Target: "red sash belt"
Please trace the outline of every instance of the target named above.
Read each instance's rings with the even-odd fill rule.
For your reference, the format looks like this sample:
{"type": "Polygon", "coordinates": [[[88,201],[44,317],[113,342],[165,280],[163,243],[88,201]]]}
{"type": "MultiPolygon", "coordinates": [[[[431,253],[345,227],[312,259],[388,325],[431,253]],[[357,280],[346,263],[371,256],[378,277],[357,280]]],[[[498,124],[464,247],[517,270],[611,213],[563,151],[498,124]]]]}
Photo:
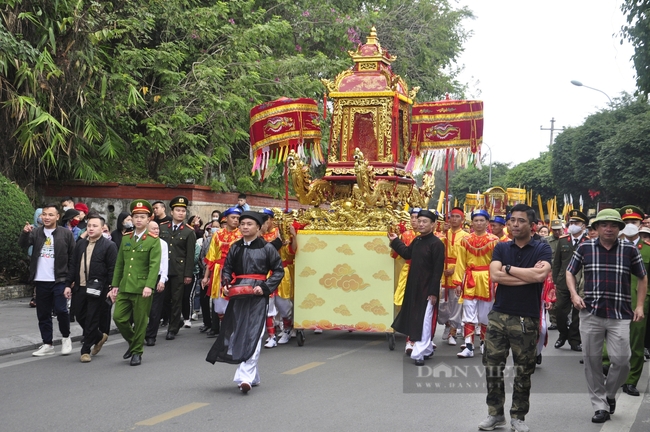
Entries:
{"type": "Polygon", "coordinates": [[[252,274],[234,275],[233,273],[233,278],[232,282],[233,282],[239,279],[249,279],[265,281],[267,279],[267,275],[265,274],[252,274]]]}
{"type": "Polygon", "coordinates": [[[476,286],[476,284],[472,274],[475,271],[489,271],[489,265],[480,266],[470,265],[466,268],[465,274],[466,286],[470,288],[472,288],[476,286]]]}
{"type": "Polygon", "coordinates": [[[411,264],[411,260],[405,260],[405,263],[410,265],[411,264]]]}
{"type": "Polygon", "coordinates": [[[247,295],[253,295],[254,293],[254,287],[250,285],[239,285],[231,287],[228,291],[228,296],[229,298],[234,296],[247,295]]]}
{"type": "Polygon", "coordinates": [[[225,262],[225,258],[219,258],[221,259],[217,259],[215,262],[221,266],[222,268],[225,262]]]}
{"type": "Polygon", "coordinates": [[[445,263],[450,264],[455,264],[457,261],[457,259],[452,257],[449,257],[445,258],[445,263]]]}
{"type": "Polygon", "coordinates": [[[285,261],[282,261],[283,268],[284,267],[286,267],[293,264],[294,262],[294,260],[289,260],[285,261]]]}

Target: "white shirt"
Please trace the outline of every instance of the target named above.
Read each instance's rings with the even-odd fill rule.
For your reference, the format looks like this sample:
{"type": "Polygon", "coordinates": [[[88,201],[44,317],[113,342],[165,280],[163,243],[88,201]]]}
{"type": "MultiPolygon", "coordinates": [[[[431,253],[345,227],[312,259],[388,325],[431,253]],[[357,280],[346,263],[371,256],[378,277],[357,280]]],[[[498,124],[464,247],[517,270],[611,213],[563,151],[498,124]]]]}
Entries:
{"type": "Polygon", "coordinates": [[[52,234],[55,229],[44,229],[45,241],[38,257],[37,266],[34,281],[45,282],[55,282],[54,259],[54,239],[52,234]]]}
{"type": "Polygon", "coordinates": [[[160,278],[160,282],[165,283],[168,279],[168,260],[167,258],[169,253],[168,250],[168,245],[166,241],[159,239],[161,244],[161,262],[159,274],[160,278]]]}

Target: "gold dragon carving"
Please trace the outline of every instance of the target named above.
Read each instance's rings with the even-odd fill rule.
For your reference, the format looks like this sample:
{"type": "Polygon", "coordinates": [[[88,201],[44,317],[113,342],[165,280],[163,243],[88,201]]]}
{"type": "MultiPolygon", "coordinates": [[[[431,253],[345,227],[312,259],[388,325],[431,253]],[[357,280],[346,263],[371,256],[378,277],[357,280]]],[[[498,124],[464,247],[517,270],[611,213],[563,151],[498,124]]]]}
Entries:
{"type": "Polygon", "coordinates": [[[332,191],[332,185],[327,180],[319,179],[312,181],[309,171],[309,166],[304,164],[292,149],[288,157],[288,167],[291,174],[291,181],[298,200],[301,204],[317,206],[327,201],[332,191]]]}

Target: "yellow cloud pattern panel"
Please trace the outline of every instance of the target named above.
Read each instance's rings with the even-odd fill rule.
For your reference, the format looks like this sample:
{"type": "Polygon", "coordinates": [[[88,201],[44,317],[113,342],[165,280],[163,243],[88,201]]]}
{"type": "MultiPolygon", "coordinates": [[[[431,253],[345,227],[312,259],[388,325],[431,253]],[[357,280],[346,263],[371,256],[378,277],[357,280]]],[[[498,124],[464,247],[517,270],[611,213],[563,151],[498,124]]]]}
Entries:
{"type": "Polygon", "coordinates": [[[301,277],[308,277],[316,274],[318,272],[308,266],[306,266],[301,272],[299,275],[301,277]]]}
{"type": "Polygon", "coordinates": [[[379,271],[373,274],[373,278],[378,279],[383,281],[387,281],[391,280],[390,276],[383,270],[379,270],[379,271]]]}
{"type": "Polygon", "coordinates": [[[319,297],[312,293],[311,293],[307,295],[303,301],[299,306],[300,308],[307,309],[311,309],[317,306],[321,306],[325,303],[324,299],[319,297]]]}
{"type": "Polygon", "coordinates": [[[315,252],[316,250],[323,249],[327,247],[327,243],[321,240],[316,237],[311,237],[303,247],[302,250],[304,252],[315,252]]]}
{"type": "Polygon", "coordinates": [[[354,252],[348,244],[343,244],[336,249],[337,251],[338,252],[347,255],[354,255],[354,252]]]}
{"type": "Polygon", "coordinates": [[[363,290],[370,286],[370,284],[364,282],[360,276],[356,274],[355,270],[347,264],[339,264],[333,269],[333,273],[327,273],[320,278],[319,283],[327,289],[338,288],[342,289],[345,292],[354,292],[363,290]]]}
{"type": "Polygon", "coordinates": [[[390,252],[390,248],[386,245],[384,241],[378,238],[375,238],[372,242],[368,242],[364,244],[364,247],[369,250],[373,251],[379,254],[387,254],[390,252]]]}
{"type": "Polygon", "coordinates": [[[341,314],[341,315],[345,316],[349,316],[353,315],[351,313],[345,305],[341,305],[333,309],[335,313],[341,314]]]}
{"type": "Polygon", "coordinates": [[[387,315],[388,313],[378,299],[373,299],[369,302],[365,303],[361,306],[364,311],[374,313],[372,314],[379,315],[387,315]]]}

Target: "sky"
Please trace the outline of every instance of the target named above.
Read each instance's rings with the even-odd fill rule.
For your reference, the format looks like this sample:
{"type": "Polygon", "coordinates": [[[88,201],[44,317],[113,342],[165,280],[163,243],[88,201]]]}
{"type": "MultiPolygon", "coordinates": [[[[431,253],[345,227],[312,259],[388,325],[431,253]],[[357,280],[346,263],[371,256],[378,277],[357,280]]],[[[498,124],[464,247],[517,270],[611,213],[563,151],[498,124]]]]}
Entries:
{"type": "Polygon", "coordinates": [[[484,100],[484,161],[489,162],[489,146],[492,151],[492,161],[517,164],[538,157],[541,152],[549,150],[550,132],[539,127],[550,128],[552,118],[556,119],[555,128],[580,126],[586,117],[608,107],[608,97],[598,91],[572,85],[570,80],[577,80],[588,86],[601,90],[614,99],[624,92],[633,94],[635,90],[635,74],[632,61],[633,47],[627,42],[621,45],[620,29],[626,20],[620,9],[621,0],[548,0],[544,1],[482,0],[457,0],[458,7],[466,6],[473,11],[476,19],[464,20],[463,27],[473,32],[457,64],[465,68],[459,77],[460,81],[468,84],[468,99],[484,100]]]}

